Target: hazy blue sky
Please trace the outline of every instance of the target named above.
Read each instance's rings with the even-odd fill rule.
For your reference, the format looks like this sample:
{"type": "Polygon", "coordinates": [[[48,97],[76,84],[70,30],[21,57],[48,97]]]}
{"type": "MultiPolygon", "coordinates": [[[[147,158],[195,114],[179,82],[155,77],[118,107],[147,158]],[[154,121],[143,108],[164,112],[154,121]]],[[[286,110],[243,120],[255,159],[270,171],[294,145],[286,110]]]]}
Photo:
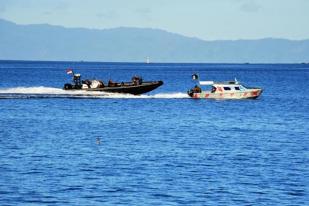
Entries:
{"type": "Polygon", "coordinates": [[[55,25],[62,25],[66,27],[111,28],[123,26],[130,27],[137,27],[158,28],[188,36],[196,37],[207,40],[222,39],[253,39],[269,37],[296,39],[309,39],[309,0],[0,0],[0,18],[6,19],[21,24],[28,24],[47,23],[55,25]]]}

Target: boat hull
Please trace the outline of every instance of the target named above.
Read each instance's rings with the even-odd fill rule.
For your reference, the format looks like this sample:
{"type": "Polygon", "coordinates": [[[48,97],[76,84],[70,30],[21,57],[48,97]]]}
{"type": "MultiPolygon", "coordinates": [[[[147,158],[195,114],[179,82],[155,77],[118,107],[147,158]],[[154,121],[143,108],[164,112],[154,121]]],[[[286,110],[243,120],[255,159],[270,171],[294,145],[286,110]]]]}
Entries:
{"type": "Polygon", "coordinates": [[[118,84],[114,86],[108,86],[100,88],[88,88],[74,87],[76,86],[70,84],[66,84],[64,87],[64,90],[75,90],[94,91],[104,92],[115,93],[125,93],[130,94],[137,95],[149,92],[157,88],[162,85],[163,85],[163,82],[161,81],[153,81],[151,82],[144,82],[142,83],[143,84],[135,85],[127,83],[122,84],[124,85],[118,84]]]}
{"type": "Polygon", "coordinates": [[[213,93],[209,91],[209,92],[207,91],[198,93],[196,92],[188,91],[188,95],[193,98],[196,99],[254,99],[258,98],[261,94],[262,93],[262,89],[256,88],[254,89],[248,89],[244,91],[222,92],[217,92],[213,93]]]}

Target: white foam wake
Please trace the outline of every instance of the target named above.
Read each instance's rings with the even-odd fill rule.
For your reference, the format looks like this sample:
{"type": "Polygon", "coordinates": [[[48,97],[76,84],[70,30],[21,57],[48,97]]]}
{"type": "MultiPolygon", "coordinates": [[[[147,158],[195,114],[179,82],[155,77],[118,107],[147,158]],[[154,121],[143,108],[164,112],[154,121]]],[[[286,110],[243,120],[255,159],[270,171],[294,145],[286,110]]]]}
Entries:
{"type": "Polygon", "coordinates": [[[161,93],[150,95],[145,94],[141,95],[122,94],[118,93],[110,93],[94,91],[71,90],[65,90],[58,88],[46,87],[41,86],[37,87],[18,87],[12,88],[0,89],[0,98],[113,98],[126,99],[124,98],[131,99],[144,99],[148,98],[165,99],[171,99],[188,98],[188,95],[185,93],[161,93]]]}
{"type": "Polygon", "coordinates": [[[0,89],[0,94],[14,93],[19,94],[63,94],[68,93],[67,91],[59,88],[55,88],[39,86],[40,87],[18,87],[12,88],[0,89]]]}

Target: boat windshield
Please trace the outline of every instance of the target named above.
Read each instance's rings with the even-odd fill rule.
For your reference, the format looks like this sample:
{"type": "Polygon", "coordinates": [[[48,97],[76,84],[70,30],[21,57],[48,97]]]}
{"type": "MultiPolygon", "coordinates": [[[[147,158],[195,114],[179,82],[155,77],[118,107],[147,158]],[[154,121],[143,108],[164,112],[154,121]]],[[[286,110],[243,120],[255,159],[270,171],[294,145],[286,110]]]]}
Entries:
{"type": "Polygon", "coordinates": [[[245,86],[241,85],[239,85],[240,90],[246,90],[247,88],[245,86]]]}
{"type": "Polygon", "coordinates": [[[212,91],[213,88],[215,88],[211,85],[204,85],[202,86],[201,86],[203,91],[212,91]]]}

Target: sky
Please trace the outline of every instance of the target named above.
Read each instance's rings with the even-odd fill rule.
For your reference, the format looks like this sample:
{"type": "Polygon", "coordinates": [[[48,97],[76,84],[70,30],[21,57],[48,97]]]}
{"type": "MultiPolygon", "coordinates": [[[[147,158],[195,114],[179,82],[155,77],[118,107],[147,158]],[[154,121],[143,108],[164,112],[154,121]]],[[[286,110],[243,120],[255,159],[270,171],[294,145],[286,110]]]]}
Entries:
{"type": "Polygon", "coordinates": [[[59,25],[67,27],[77,27],[101,29],[120,27],[132,27],[161,29],[191,37],[196,37],[205,40],[226,40],[272,38],[283,38],[296,40],[305,39],[309,39],[309,0],[0,0],[0,18],[14,22],[18,24],[44,24],[59,25]]]}

